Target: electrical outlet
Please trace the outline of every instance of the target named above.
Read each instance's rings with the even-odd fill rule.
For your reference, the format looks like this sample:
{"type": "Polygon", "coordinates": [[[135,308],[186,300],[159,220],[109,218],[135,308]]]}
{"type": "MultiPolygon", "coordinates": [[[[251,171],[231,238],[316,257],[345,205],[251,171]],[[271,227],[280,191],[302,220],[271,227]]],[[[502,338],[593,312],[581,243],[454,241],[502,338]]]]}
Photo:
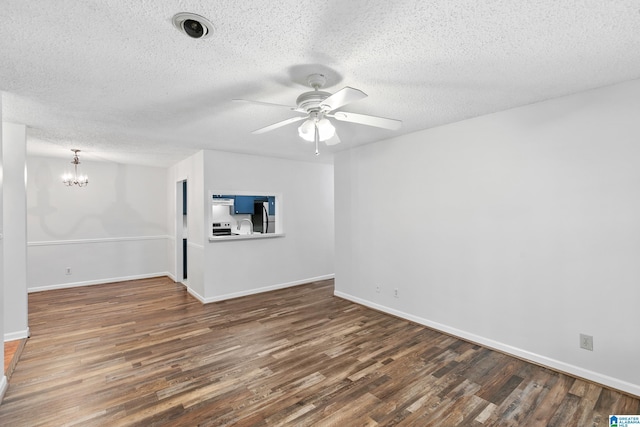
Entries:
{"type": "Polygon", "coordinates": [[[399,292],[398,288],[395,288],[394,291],[394,297],[397,298],[399,297],[399,292]]]}
{"type": "Polygon", "coordinates": [[[593,336],[582,334],[580,334],[580,348],[591,351],[593,351],[593,336]]]}
{"type": "Polygon", "coordinates": [[[380,293],[381,292],[381,288],[378,284],[378,286],[376,286],[376,293],[380,293]]]}
{"type": "Polygon", "coordinates": [[[72,274],[71,267],[67,267],[65,270],[65,274],[67,275],[71,275],[72,274]]]}

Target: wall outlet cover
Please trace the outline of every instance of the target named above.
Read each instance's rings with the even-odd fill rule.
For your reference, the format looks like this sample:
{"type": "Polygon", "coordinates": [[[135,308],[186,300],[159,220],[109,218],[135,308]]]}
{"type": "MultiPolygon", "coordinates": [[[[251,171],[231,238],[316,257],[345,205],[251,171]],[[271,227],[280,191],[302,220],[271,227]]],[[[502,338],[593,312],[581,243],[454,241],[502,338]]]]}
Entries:
{"type": "Polygon", "coordinates": [[[580,348],[591,351],[593,351],[593,336],[588,335],[584,334],[580,334],[580,348]]]}

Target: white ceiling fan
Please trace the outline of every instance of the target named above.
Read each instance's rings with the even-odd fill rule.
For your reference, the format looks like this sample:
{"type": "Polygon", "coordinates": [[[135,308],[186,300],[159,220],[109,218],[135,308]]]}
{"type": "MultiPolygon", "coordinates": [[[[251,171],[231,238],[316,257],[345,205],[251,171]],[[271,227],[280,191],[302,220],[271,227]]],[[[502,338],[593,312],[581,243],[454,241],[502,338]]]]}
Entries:
{"type": "Polygon", "coordinates": [[[253,131],[252,134],[261,134],[295,122],[305,120],[298,129],[299,136],[307,141],[315,142],[315,154],[319,155],[318,144],[322,140],[328,145],[334,145],[341,142],[329,118],[335,119],[339,121],[349,122],[393,130],[399,129],[403,123],[399,120],[341,111],[334,111],[345,105],[367,97],[365,93],[360,90],[347,86],[333,94],[319,90],[326,84],[326,77],[321,74],[310,74],[307,80],[313,90],[301,94],[296,101],[296,106],[290,106],[272,103],[239,99],[232,100],[239,102],[247,102],[261,105],[285,108],[305,115],[287,119],[253,131]]]}

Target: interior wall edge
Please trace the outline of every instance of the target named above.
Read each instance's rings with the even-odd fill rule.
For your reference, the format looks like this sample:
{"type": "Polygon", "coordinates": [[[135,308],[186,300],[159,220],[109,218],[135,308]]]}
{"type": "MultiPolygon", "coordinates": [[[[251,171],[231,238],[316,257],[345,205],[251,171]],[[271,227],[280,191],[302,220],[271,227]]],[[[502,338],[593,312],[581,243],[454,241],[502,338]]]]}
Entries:
{"type": "Polygon", "coordinates": [[[186,288],[188,293],[195,298],[200,302],[203,304],[206,304],[206,298],[201,295],[196,291],[186,284],[182,283],[184,284],[186,288]]]}
{"type": "Polygon", "coordinates": [[[497,341],[443,324],[382,305],[337,290],[333,292],[335,296],[384,313],[413,322],[438,331],[509,355],[577,378],[586,380],[630,395],[636,398],[640,398],[640,384],[633,384],[620,379],[589,370],[522,349],[497,341]]]}

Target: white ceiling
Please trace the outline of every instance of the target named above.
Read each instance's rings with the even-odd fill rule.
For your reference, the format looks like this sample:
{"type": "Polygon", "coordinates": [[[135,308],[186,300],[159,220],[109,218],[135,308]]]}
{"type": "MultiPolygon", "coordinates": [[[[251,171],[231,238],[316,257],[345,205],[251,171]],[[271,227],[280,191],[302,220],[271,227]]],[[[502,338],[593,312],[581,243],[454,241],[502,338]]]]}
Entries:
{"type": "Polygon", "coordinates": [[[640,77],[640,0],[529,0],[442,1],[426,0],[269,0],[93,0],[0,0],[0,88],[3,92],[3,120],[29,125],[28,153],[71,157],[70,148],[80,148],[89,159],[164,166],[169,166],[203,148],[315,161],[331,162],[333,152],[411,132],[640,77]],[[304,84],[308,73],[323,72],[329,80],[326,90],[332,93],[347,85],[363,90],[369,97],[341,109],[403,120],[400,132],[341,122],[335,124],[343,143],[335,147],[321,147],[321,156],[315,158],[312,143],[305,143],[297,136],[296,123],[259,136],[250,131],[298,114],[282,109],[232,102],[233,97],[293,105],[297,96],[308,89],[304,84]],[[179,32],[170,21],[177,12],[193,12],[207,17],[216,27],[211,38],[194,40],[179,32]]]}

